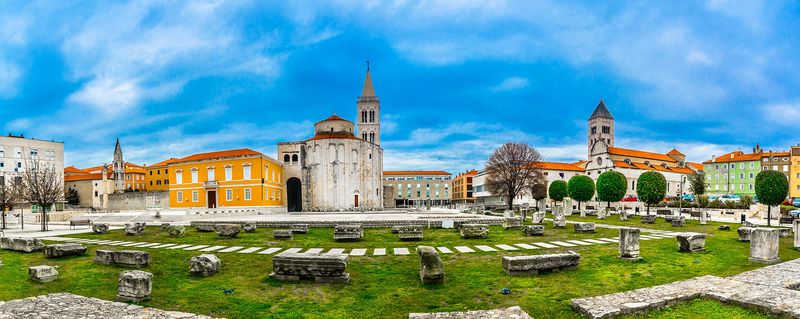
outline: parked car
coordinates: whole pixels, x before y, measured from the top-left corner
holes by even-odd
[[[725,202],[736,202],[736,203],[740,202],[741,198],[737,195],[732,194],[729,194],[721,196],[720,201]]]
[[[792,210],[788,212],[788,216],[794,218],[800,218],[800,209],[795,209],[797,210]]]
[[[717,195],[709,195],[709,201],[711,201],[718,200],[719,198],[719,196]]]
[[[629,196],[625,196],[622,200],[624,202],[634,202],[638,201],[638,197],[633,195],[627,195]]]
[[[682,200],[687,201],[694,201],[695,199],[695,195],[691,194],[685,194],[682,196]]]
[[[800,207],[800,198],[794,198],[792,202],[792,206],[799,207]]]

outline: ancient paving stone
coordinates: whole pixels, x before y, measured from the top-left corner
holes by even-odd
[[[539,246],[545,248],[558,248],[559,246],[547,243],[539,242],[533,242],[535,243],[531,243],[531,244]]]
[[[311,248],[304,252],[309,253],[321,253],[323,250],[323,248]]]
[[[534,319],[522,310],[519,306],[509,308],[490,310],[471,311],[463,312],[451,312],[447,313],[443,312],[439,313],[413,313],[409,314],[409,319]]]
[[[407,248],[394,248],[393,250],[393,254],[396,255],[409,255],[410,253],[409,249]]]
[[[608,242],[598,240],[594,239],[585,239],[583,240],[590,243],[599,244],[607,244]]]
[[[272,247],[264,250],[258,253],[259,254],[272,254],[277,252],[283,249],[281,248]]]
[[[566,240],[565,242],[571,243],[579,245],[583,245],[586,246],[591,245],[593,244],[584,241],[578,240]]]
[[[261,247],[252,247],[242,250],[238,251],[237,253],[243,254],[247,254],[255,252],[263,248]]]
[[[501,244],[497,244],[496,246],[501,249],[508,251],[511,251],[520,250],[517,248],[509,245]]]
[[[183,250],[188,251],[200,250],[198,249],[209,247],[209,245],[199,245],[195,246],[192,246],[184,248]]]
[[[225,253],[230,252],[234,252],[238,250],[242,249],[245,247],[238,246],[235,246],[231,247],[217,251],[220,252]]]
[[[529,244],[522,243],[520,244],[514,244],[514,245],[524,249],[532,250],[533,249],[540,249],[537,247],[533,246]]]
[[[146,308],[125,303],[108,301],[65,293],[52,294],[0,302],[0,318],[37,318],[60,319],[89,318],[122,319],[211,319],[208,317],[178,312],[164,311],[153,308]]]
[[[437,247],[437,248],[440,252],[446,254],[450,254],[454,252],[450,249],[446,247]]]
[[[475,247],[482,251],[487,252],[492,252],[497,251],[496,249],[490,246],[484,245],[476,245]]]
[[[366,254],[367,250],[368,249],[354,249],[348,254],[351,256],[363,256]]]
[[[474,252],[476,251],[471,248],[466,246],[455,246],[454,248],[458,251],[462,253],[469,253]]]
[[[292,253],[297,253],[301,251],[303,249],[301,248],[290,248],[288,249],[283,252]]]
[[[192,246],[193,245],[187,244],[183,244],[179,245],[166,248],[168,249],[181,249]]]
[[[373,250],[373,255],[376,256],[382,256],[386,255],[386,249],[384,248],[377,248]]]
[[[151,248],[157,248],[155,249],[164,248],[175,246],[178,244],[163,244],[161,245],[154,246]]]
[[[604,241],[610,243],[617,243],[618,241],[618,239],[610,238],[601,238],[597,239],[600,241]]]
[[[228,247],[226,246],[213,246],[211,247],[200,249],[201,252],[210,252],[222,249]]]
[[[569,243],[561,241],[552,241],[551,244],[567,247],[574,247],[578,245],[570,243]]]

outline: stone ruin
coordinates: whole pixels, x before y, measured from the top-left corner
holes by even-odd
[[[674,227],[684,227],[685,225],[685,220],[684,216],[674,216],[676,217],[672,218],[669,220],[673,228]]]
[[[640,222],[644,224],[654,224],[656,220],[657,215],[642,215],[640,218]]]
[[[51,266],[42,265],[38,266],[28,267],[29,278],[36,282],[43,283],[52,282],[58,278],[59,274],[55,267]]]
[[[518,306],[511,307],[502,309],[456,312],[423,313],[410,313],[408,319],[534,319]]]
[[[341,225],[336,225],[334,231],[334,240],[342,242],[343,241],[360,241],[363,237],[363,229],[362,225],[358,224],[343,224]]]
[[[800,248],[800,220],[796,218],[793,222],[793,231],[794,235],[793,246],[796,249]]]
[[[269,276],[274,279],[285,281],[297,281],[308,278],[312,279],[319,283],[348,283],[350,279],[350,274],[346,272],[348,256],[343,254],[296,253],[295,253],[284,252],[273,257],[273,271]]]
[[[417,251],[419,256],[420,268],[420,279],[423,284],[443,284],[445,279],[443,264],[437,252],[433,247],[427,246],[418,246]]]
[[[758,228],[754,227],[741,227],[737,229],[739,240],[740,241],[750,241],[752,232],[756,230]]]
[[[753,262],[772,264],[780,261],[778,254],[779,248],[779,229],[771,228],[754,228],[750,235],[750,255],[748,259]]]
[[[595,223],[589,222],[577,222],[573,224],[574,230],[577,233],[594,233],[595,231]]]
[[[167,229],[169,236],[174,237],[183,237],[185,234],[185,227],[183,226],[169,226]]]
[[[629,217],[629,213],[625,210],[620,210],[619,213],[619,219],[622,221],[627,221]]]
[[[169,229],[171,226],[171,224],[169,223],[162,223],[160,226],[160,231],[164,232],[169,230]]]
[[[121,251],[105,250],[96,250],[96,256],[94,260],[95,263],[107,265],[118,265],[138,267],[144,267],[149,265],[150,258],[149,257],[149,252],[143,251],[125,250]]]
[[[423,231],[422,226],[418,225],[406,225],[402,226],[396,226],[398,230],[399,239],[404,241],[423,240]]]
[[[212,254],[201,254],[203,255],[192,257],[190,260],[190,273],[194,275],[209,276],[218,272],[221,266],[221,262],[219,258]]]
[[[545,231],[544,225],[524,225],[522,231],[523,231],[523,235],[528,236],[543,236],[544,234],[544,229]]]
[[[292,240],[293,238],[293,233],[291,230],[287,229],[275,229],[277,230],[273,230],[273,238],[277,240]]]
[[[109,224],[105,223],[99,223],[101,224],[95,223],[93,224],[92,224],[91,228],[93,232],[99,234],[103,234],[108,233],[109,229]]]
[[[563,213],[554,213],[554,216],[552,220],[554,229],[555,228],[566,228],[567,222],[566,224],[566,219]]]
[[[718,230],[725,231],[730,231],[730,229],[731,229],[729,225],[720,225],[718,228]]]
[[[153,277],[152,273],[136,270],[129,271],[126,271],[120,274],[118,281],[118,288],[117,299],[118,301],[139,302],[150,298],[152,291],[152,281]]]
[[[636,228],[619,228],[619,257],[625,260],[636,261],[641,259],[640,254],[640,229]]]
[[[290,226],[290,229],[293,233],[298,234],[307,234],[309,229],[309,224],[294,224]]]
[[[56,258],[70,256],[81,255],[87,253],[87,248],[81,244],[73,243],[67,243],[63,244],[53,244],[45,246],[44,253],[47,258]]]
[[[489,226],[486,224],[461,224],[459,230],[461,237],[466,239],[475,238],[479,238],[483,239],[487,238],[489,231]]]
[[[126,235],[131,236],[135,236],[143,234],[145,230],[146,223],[126,223],[125,226],[125,231]]]
[[[503,225],[504,229],[508,230],[509,229],[518,229],[522,228],[524,220],[522,218],[514,217],[506,217],[505,219],[504,217]]]
[[[784,238],[788,238],[792,236],[792,229],[790,228],[785,227],[776,228],[779,230],[779,237]]]
[[[705,250],[705,245],[706,235],[699,233],[683,233],[681,234],[675,235],[679,245],[679,251],[684,252],[699,252]]]
[[[563,270],[576,268],[580,262],[580,254],[572,251],[565,253],[525,256],[502,256],[502,265],[505,272],[511,276],[519,276],[536,275],[542,272]]]
[[[257,227],[256,223],[245,223],[243,226],[243,228],[244,232],[248,233],[252,233],[257,231]]]
[[[215,226],[211,224],[199,224],[201,225],[196,225],[194,226],[197,232],[214,232],[215,230]]]
[[[214,224],[214,230],[218,236],[218,237],[223,238],[232,238],[237,237],[240,232],[242,228],[240,224]]]
[[[538,212],[533,212],[531,216],[531,220],[533,224],[543,224],[545,216],[545,212],[543,211],[536,211]]]
[[[43,250],[45,246],[41,240],[34,238],[18,238],[2,237],[0,240],[0,249],[27,253],[36,252]]]

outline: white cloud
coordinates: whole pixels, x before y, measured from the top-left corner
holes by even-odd
[[[507,78],[500,83],[490,88],[490,91],[495,92],[501,92],[515,90],[527,87],[529,83],[528,79],[521,77],[513,76]]]

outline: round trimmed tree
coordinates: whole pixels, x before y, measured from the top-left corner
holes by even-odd
[[[657,204],[664,200],[666,193],[666,180],[662,173],[654,171],[648,171],[640,175],[637,181],[637,194],[639,200],[647,204],[647,213],[649,216],[649,209],[651,205]]]
[[[781,172],[774,170],[766,170],[758,173],[755,179],[755,191],[759,202],[768,206],[768,226],[771,226],[771,206],[778,205],[784,201],[788,195],[789,183],[785,175]]]
[[[557,202],[561,201],[568,196],[568,186],[566,182],[562,180],[557,180],[550,184],[548,191],[549,198]]]
[[[532,185],[530,190],[531,192],[532,198],[537,201],[537,207],[541,200],[543,200],[548,197],[547,196],[547,188],[546,184],[537,182]]]
[[[596,190],[597,188],[597,200],[603,202],[607,202],[607,206],[610,207],[610,203],[621,201],[624,197],[627,191],[627,179],[622,173],[615,171],[607,171],[600,174],[597,179]]]
[[[581,202],[589,201],[594,197],[595,191],[595,186],[594,181],[590,177],[582,175],[576,175],[571,178],[568,183],[568,193],[569,197],[578,202],[578,210],[582,209],[581,208]]]

